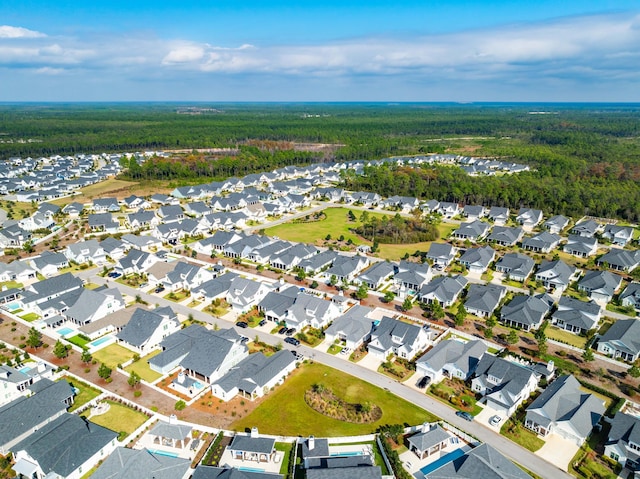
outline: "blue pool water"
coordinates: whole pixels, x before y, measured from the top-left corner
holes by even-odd
[[[20,309],[20,307],[18,304],[12,303],[7,305],[6,304],[6,308],[10,311],[14,311]]]
[[[27,366],[23,367],[18,370],[23,373],[26,373],[31,370],[31,367]]]
[[[461,449],[457,449],[449,453],[430,464],[419,470],[425,475],[426,475],[435,471],[446,464],[453,461],[458,458],[464,455],[466,453]]]
[[[76,331],[68,327],[63,327],[65,328],[62,328],[57,331],[58,333],[59,334],[64,337],[65,336],[71,333],[75,332]]]
[[[104,336],[100,338],[90,343],[89,342],[89,346],[94,347],[98,346],[106,342],[111,340],[113,338],[110,336]]]
[[[257,468],[243,467],[240,467],[236,468],[240,471],[251,472],[261,473],[266,471],[263,469]]]
[[[193,386],[197,389],[202,389],[203,385],[201,382],[198,381],[193,384]]]
[[[362,452],[358,451],[352,451],[350,452],[344,452],[334,453],[330,454],[330,456],[335,457],[344,457],[359,456],[363,456]]]
[[[158,455],[176,458],[179,457],[179,454],[165,451],[159,450],[149,449],[149,452],[154,453],[152,454]]]

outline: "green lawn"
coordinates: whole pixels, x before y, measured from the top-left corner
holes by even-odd
[[[118,364],[124,363],[132,358],[135,353],[117,344],[112,344],[104,348],[93,353],[93,358],[105,364],[114,370]]]
[[[544,441],[533,432],[527,429],[521,424],[509,419],[502,427],[500,433],[514,442],[533,452],[537,451],[544,445]]]
[[[154,371],[149,367],[148,360],[160,353],[162,351],[157,350],[144,357],[128,366],[124,369],[128,372],[134,371],[144,380],[148,382],[152,382],[156,380],[162,376],[161,374]]]
[[[66,338],[69,342],[84,349],[85,349],[90,340],[86,339],[85,339],[79,334],[69,338]]]
[[[36,320],[40,319],[40,316],[35,313],[29,313],[19,316],[22,319],[29,322],[32,322]]]
[[[104,414],[91,417],[90,421],[107,428],[120,434],[119,440],[123,440],[127,436],[133,432],[145,422],[148,418],[146,414],[137,411],[113,401],[107,400],[110,406],[109,410]]]
[[[580,336],[561,329],[553,326],[549,326],[545,331],[546,336],[551,339],[559,341],[584,350],[586,343],[586,337]]]
[[[0,287],[3,288],[10,289],[14,288],[21,289],[24,287],[23,284],[12,280],[13,281],[0,282]]]
[[[335,355],[339,353],[343,348],[341,345],[337,344],[333,344],[328,348],[327,352],[330,354]]]
[[[290,443],[281,443],[277,442],[274,446],[275,450],[282,452],[283,456],[281,462],[281,468],[279,472],[282,475],[286,477],[288,476],[288,466],[289,462],[293,449],[297,445]]]
[[[388,392],[359,379],[317,363],[303,365],[286,380],[285,384],[269,394],[265,401],[249,415],[233,423],[231,427],[236,430],[242,430],[256,426],[264,433],[293,436],[314,434],[321,437],[367,434],[375,431],[377,427],[386,424],[420,424],[426,421],[433,421],[438,419],[428,412]],[[303,397],[304,392],[314,384],[319,382],[330,388],[348,402],[356,403],[365,398],[382,409],[383,414],[381,419],[375,423],[357,424],[344,422],[327,417],[315,411],[306,404]]]
[[[87,384],[72,378],[66,377],[62,377],[61,380],[65,380],[74,387],[79,390],[78,394],[74,398],[74,402],[68,412],[71,412],[77,409],[81,406],[89,402],[95,398],[100,395],[100,391],[92,387]]]

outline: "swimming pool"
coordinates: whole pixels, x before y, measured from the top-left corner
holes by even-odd
[[[75,332],[75,330],[71,328],[67,327],[65,327],[58,330],[57,333],[63,337]]]
[[[360,451],[349,451],[345,452],[331,453],[330,456],[335,457],[348,457],[357,456],[361,456],[364,454]]]
[[[203,385],[201,382],[197,381],[192,385],[197,389],[202,389]]]
[[[165,456],[169,457],[178,458],[179,456],[179,454],[171,452],[159,450],[149,449],[148,448],[149,452],[150,452],[156,455]]]
[[[451,452],[422,468],[420,470],[425,476],[435,471],[446,464],[447,464],[464,455],[465,453],[461,448],[455,450]]]
[[[25,374],[31,370],[31,367],[27,366],[21,368],[20,367],[19,372],[24,373],[25,373]]]
[[[251,472],[261,473],[265,472],[265,469],[256,468],[244,467],[239,467],[236,469],[240,471]]]
[[[113,340],[113,336],[104,336],[102,337],[97,339],[88,344],[89,347],[96,347],[109,341]]]
[[[20,307],[18,304],[14,303],[11,303],[5,306],[9,311],[15,311],[21,308]]]

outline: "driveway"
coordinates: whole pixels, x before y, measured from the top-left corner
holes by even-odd
[[[567,470],[570,462],[577,452],[579,447],[571,441],[562,438],[556,434],[551,434],[546,438],[544,446],[535,453],[537,455],[541,457],[565,471]]]
[[[372,371],[377,371],[379,366],[381,365],[383,361],[377,357],[372,354],[368,354],[360,360],[357,364],[362,367],[366,368]]]
[[[500,433],[501,426],[503,425],[506,418],[503,413],[499,413],[490,407],[484,406],[481,412],[475,416],[475,421],[498,433]],[[497,426],[493,426],[489,424],[489,419],[495,415],[501,416],[502,420]]]

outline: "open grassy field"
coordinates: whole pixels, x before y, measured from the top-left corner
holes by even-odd
[[[265,230],[266,235],[276,236],[282,239],[306,243],[322,243],[329,233],[334,240],[342,235],[347,242],[350,238],[354,244],[358,245],[362,244],[371,245],[371,242],[352,232],[351,229],[356,228],[362,225],[359,219],[362,212],[358,210],[353,210],[356,217],[356,221],[348,221],[348,215],[349,207],[343,208],[328,208],[323,211],[327,217],[321,220],[307,223],[299,223],[293,222],[280,224]],[[396,260],[401,258],[407,253],[412,254],[418,251],[428,251],[431,242],[421,242],[409,244],[380,244],[378,256],[385,259]],[[440,238],[447,238],[458,225],[441,222],[438,226]],[[382,213],[376,212],[368,212],[369,216],[381,217],[386,214],[394,216],[395,212]]]
[[[106,402],[110,405],[109,409],[106,413],[91,417],[90,421],[96,424],[100,425],[120,434],[119,440],[123,440],[127,436],[133,432],[145,422],[149,419],[146,414],[132,409],[128,407],[108,399]]]
[[[134,362],[125,368],[126,371],[129,372],[135,371],[142,379],[148,382],[152,382],[156,380],[162,376],[161,374],[151,370],[147,361],[161,352],[159,349],[142,358],[138,361]]]
[[[166,182],[155,181],[143,183],[119,180],[112,178],[92,185],[90,185],[80,190],[80,194],[71,197],[61,198],[51,201],[51,203],[61,206],[74,202],[87,203],[96,198],[111,197],[115,197],[121,199],[134,194],[141,196],[146,196],[158,193],[169,193],[173,188],[168,187]]]
[[[117,344],[112,344],[93,353],[93,358],[105,364],[114,370],[118,364],[124,363],[133,357],[134,353],[131,351]]]
[[[317,363],[303,365],[288,378],[284,384],[269,394],[262,404],[251,413],[231,425],[232,429],[241,430],[257,426],[261,432],[268,434],[278,434],[292,436],[314,434],[321,437],[329,437],[345,435],[355,435],[371,433],[378,427],[385,424],[420,424],[426,421],[433,421],[438,419],[428,412],[384,390],[344,373]],[[315,383],[321,383],[348,402],[356,403],[365,398],[382,409],[382,418],[377,422],[365,424],[348,423],[330,418],[315,411],[304,402],[304,393]]]

